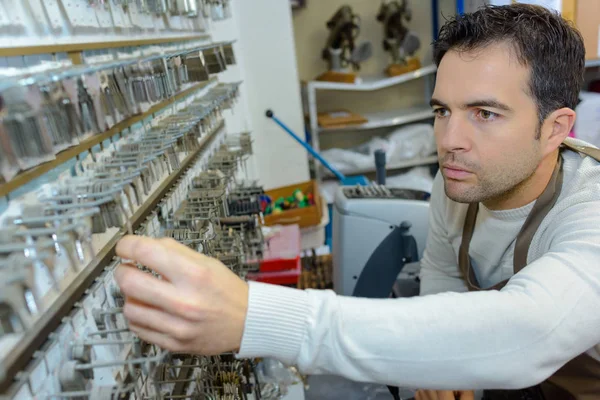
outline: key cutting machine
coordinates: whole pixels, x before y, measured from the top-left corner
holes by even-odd
[[[425,247],[428,225],[429,194],[421,191],[388,187],[378,184],[366,186],[341,186],[336,193],[333,209],[333,235],[332,240],[334,289],[338,294],[350,296],[382,298],[389,297],[392,288],[401,271],[403,280],[413,279],[418,271],[418,262]]]
[[[424,251],[428,227],[429,193],[417,190],[385,187],[385,153],[381,150],[375,151],[375,162],[377,174],[377,184],[369,183],[366,177],[346,177],[334,168],[307,143],[300,139],[291,129],[275,116],[272,110],[267,110],[266,116],[270,118],[307,150],[316,159],[339,179],[341,184],[336,193],[333,208],[333,234],[332,241],[334,290],[340,295],[376,298],[389,297],[394,287],[394,295],[406,296],[416,294],[415,282],[419,267],[418,262]],[[401,290],[404,283],[411,281],[406,292]]]

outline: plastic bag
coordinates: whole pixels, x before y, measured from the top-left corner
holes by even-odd
[[[576,137],[593,145],[600,146],[600,94],[591,92],[586,92],[582,91],[580,94],[581,101],[576,108],[577,116],[574,128]]]
[[[19,171],[18,161],[11,144],[8,136],[4,130],[1,118],[0,120],[0,174],[5,182],[10,181]],[[0,104],[0,110],[2,108]]]
[[[436,147],[433,128],[430,124],[412,124],[398,128],[387,137],[393,151],[386,152],[387,162],[391,164],[401,162],[405,160],[421,157],[425,157],[430,155],[436,151]]]
[[[352,174],[356,171],[375,170],[374,159],[374,154],[376,150],[383,150],[386,154],[386,163],[392,165],[408,160],[417,158],[426,157],[436,152],[435,142],[432,125],[426,124],[413,124],[398,128],[385,138],[376,137],[367,142],[353,148],[347,149],[340,149],[336,148],[327,150],[322,152],[322,156],[335,168],[343,173]]]
[[[0,93],[2,114],[0,121],[3,127],[4,139],[2,145],[6,154],[12,152],[20,169],[24,170],[54,159],[54,152],[52,139],[41,115],[42,103],[41,95],[38,87],[34,85],[27,86],[16,85],[6,89]]]
[[[282,363],[274,359],[265,358],[258,363],[255,369],[258,381],[260,382],[261,388],[261,398],[264,400],[278,400],[283,398],[288,392],[288,386],[301,382],[300,376],[296,369],[292,367],[287,367]]]
[[[408,189],[419,190],[431,193],[434,178],[432,176],[429,167],[416,167],[405,173],[386,177],[386,185],[392,187],[396,187]]]
[[[388,154],[394,153],[395,149],[395,145],[389,141],[383,138],[376,137],[365,143],[350,149],[330,149],[322,152],[322,156],[335,168],[344,173],[350,173],[357,170],[374,169],[374,152],[379,149],[383,150]]]

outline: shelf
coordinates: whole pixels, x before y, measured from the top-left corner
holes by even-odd
[[[171,43],[178,43],[195,40],[210,40],[210,35],[203,34],[203,35],[178,36],[143,39],[128,39],[109,41],[90,41],[75,43],[58,43],[30,46],[0,47],[0,57],[7,57],[22,56],[42,54],[65,53],[79,52],[89,50],[107,49],[111,48],[132,47]]]
[[[57,154],[54,159],[22,172],[11,180],[0,185],[0,196],[5,196],[22,186],[35,179],[75,157],[101,143],[120,132],[143,120],[169,106],[194,92],[217,83],[216,78],[209,81],[195,84],[191,87],[160,103],[152,107],[144,113],[133,116],[117,124],[107,131],[88,138],[77,145],[69,148]]]
[[[377,90],[403,83],[413,80],[435,73],[437,69],[435,65],[430,65],[411,72],[393,77],[389,77],[386,75],[364,76],[359,83],[353,83],[355,84],[321,81],[313,81],[307,82],[309,86],[315,89],[326,90],[362,91],[370,91]]]
[[[386,171],[403,169],[408,168],[419,166],[424,166],[437,163],[438,159],[437,155],[429,156],[428,157],[412,159],[393,164],[386,164]],[[351,171],[341,171],[344,175],[349,176],[367,174],[376,172],[375,165],[371,168],[363,169],[359,169]],[[335,179],[334,175],[331,175],[329,171],[326,171],[327,175],[323,178],[328,179]]]
[[[595,67],[600,67],[600,59],[594,59],[590,60],[586,60],[585,62],[585,66],[586,68]]]
[[[363,114],[364,117],[368,119],[368,122],[361,124],[347,125],[322,128],[324,127],[319,127],[320,132],[354,131],[361,130],[365,130],[396,126],[433,118],[433,114],[431,108],[428,106],[421,106],[417,107],[412,107],[395,110],[367,113]]]
[[[18,372],[24,370],[38,349],[47,341],[48,337],[60,324],[62,319],[70,313],[76,302],[80,300],[84,293],[91,285],[95,278],[99,276],[115,255],[115,249],[118,242],[125,233],[123,229],[111,238],[108,242],[90,263],[78,274],[65,290],[39,318],[35,323],[0,363],[0,393],[4,393],[11,384],[13,379]],[[145,221],[147,216],[153,211],[161,199],[165,195],[216,136],[223,127],[225,122],[221,122],[208,134],[202,138],[198,149],[193,153],[187,156],[181,164],[180,168],[167,177],[134,214],[130,220],[135,231]]]

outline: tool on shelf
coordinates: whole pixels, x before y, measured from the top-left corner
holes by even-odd
[[[420,40],[416,34],[408,29],[405,25],[405,21],[408,22],[412,20],[412,11],[409,7],[408,0],[395,1],[383,0],[377,15],[377,20],[383,24],[384,32],[383,49],[391,55],[391,62],[385,72],[390,76],[396,76],[416,70],[421,67],[420,60],[413,56],[420,47]]]
[[[278,118],[274,114],[272,110],[266,110],[266,116],[270,118],[293,138],[300,144],[315,158],[325,167],[334,174],[343,186],[364,185],[368,185],[369,181],[365,176],[354,176],[348,177],[343,174],[332,166],[317,152],[306,142],[304,141],[297,135],[284,123]]]
[[[322,58],[328,62],[328,71],[320,75],[317,80],[352,83],[356,81],[356,74],[352,71],[360,69],[360,64],[370,58],[372,54],[371,42],[364,42],[357,46],[355,42],[360,32],[360,19],[358,15],[353,12],[350,6],[345,5],[339,8],[337,12],[327,21],[326,25],[330,32],[328,39],[322,52]]]

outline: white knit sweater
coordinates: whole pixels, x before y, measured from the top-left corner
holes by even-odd
[[[436,177],[432,197],[430,217],[430,233],[422,263],[422,297],[400,299],[363,299],[337,296],[333,291],[301,290],[250,282],[249,307],[239,357],[275,357],[288,364],[295,364],[305,373],[330,373],[344,376],[353,380],[375,382],[415,388],[458,389],[520,388],[540,383],[569,360],[586,351],[600,360],[593,347],[600,342],[600,165],[592,159],[567,151],[564,155],[564,184],[560,197],[534,236],[528,255],[528,266],[514,276],[502,291],[454,293],[467,290],[459,277],[457,257],[467,205],[453,202],[445,196],[441,176]],[[532,204],[515,210],[491,211],[481,206],[469,254],[482,286],[487,286],[512,276],[512,260],[515,237],[531,208]]]

